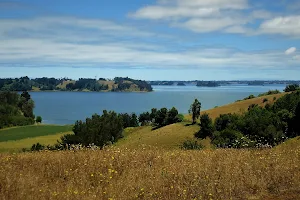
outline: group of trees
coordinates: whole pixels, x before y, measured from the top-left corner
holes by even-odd
[[[108,112],[104,110],[102,115],[95,114],[90,118],[88,118],[84,121],[77,121],[74,126],[73,129],[74,134],[70,134],[64,135],[61,139],[61,146],[65,147],[71,144],[80,144],[84,146],[89,146],[87,145],[93,144],[97,146],[102,147],[106,145],[114,143],[124,136],[122,135],[123,131],[123,121],[121,116],[114,112]]]
[[[42,91],[55,90],[66,90],[70,91],[77,90],[79,91],[86,90],[99,92],[98,91],[108,90],[109,88],[108,84],[105,84],[106,79],[102,78],[96,79],[85,78],[81,78],[77,81],[73,81],[70,79],[66,78],[57,79],[55,78],[49,78],[45,77],[41,78],[30,79],[27,76],[19,78],[11,79],[13,78],[4,79],[0,79],[0,91],[30,91],[34,89],[38,89]],[[116,88],[113,88],[113,91],[124,91],[129,89],[132,85],[136,86],[139,90],[144,91],[151,91],[153,90],[150,84],[145,81],[126,78],[117,77],[114,80],[117,85]],[[71,81],[73,82],[68,83],[64,88],[63,84],[66,81]]]
[[[121,124],[123,124],[123,128],[132,127],[138,127],[139,125],[139,123],[137,115],[134,113],[130,114],[126,113],[122,113],[118,115],[121,117],[123,123]]]
[[[283,90],[286,92],[290,92],[298,90],[300,90],[299,84],[293,84],[286,86],[287,87]]]
[[[60,148],[64,148],[69,145],[73,145],[80,144],[84,146],[88,146],[92,144],[101,147],[101,148],[106,145],[114,143],[124,136],[122,134],[124,128],[131,127],[136,127],[140,126],[151,125],[155,128],[159,128],[167,125],[183,121],[183,115],[179,115],[177,109],[173,107],[169,111],[166,107],[159,110],[154,108],[151,111],[151,113],[147,112],[140,114],[139,119],[135,113],[130,114],[124,113],[118,114],[112,111],[108,112],[109,111],[104,110],[102,115],[95,114],[90,118],[88,118],[84,121],[76,121],[73,130],[74,134],[64,135],[61,139],[61,143],[57,146]],[[36,145],[32,148],[36,149]]]
[[[66,90],[78,90],[80,91],[86,89],[90,91],[96,91],[96,92],[104,90],[108,90],[108,85],[106,84],[100,84],[96,79],[80,78],[79,80],[74,83],[68,83],[66,86]]]
[[[159,109],[154,108],[150,111],[152,112],[147,112],[141,113],[139,117],[139,121],[141,124],[142,125],[151,125],[155,128],[159,128],[167,125],[183,121],[183,115],[179,114],[177,109],[174,107],[169,110],[166,108],[162,108],[158,110]]]
[[[224,114],[219,116],[214,123],[206,113],[200,116],[200,131],[195,134],[196,137],[201,138],[211,137],[212,143],[219,147],[236,147],[234,148],[253,147],[267,145],[273,146],[278,144],[289,138],[295,137],[300,135],[299,125],[300,119],[300,91],[299,91],[286,95],[277,100],[273,105],[268,105],[264,108],[257,105],[250,105],[248,111],[242,114]]]
[[[114,88],[113,91],[121,91],[128,90],[131,86],[133,84],[137,86],[141,91],[153,91],[153,90],[152,86],[145,81],[132,79],[127,77],[125,78],[120,77],[116,77],[115,79],[114,77],[115,84],[117,84],[117,88]]]
[[[33,113],[34,106],[34,102],[31,98],[30,94],[28,92],[24,92],[20,95],[14,92],[10,92],[4,91],[5,92],[0,92],[0,128],[15,126],[20,126],[33,124],[34,123],[34,119],[35,117]]]

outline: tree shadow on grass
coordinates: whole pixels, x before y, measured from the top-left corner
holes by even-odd
[[[187,126],[185,127],[196,125],[196,123],[189,123],[184,125]]]

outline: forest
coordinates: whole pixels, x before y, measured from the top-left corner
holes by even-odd
[[[0,79],[0,91],[91,91],[95,92],[106,91],[118,92],[127,91],[143,91],[148,92],[152,91],[152,87],[145,81],[132,79],[127,77],[125,78],[117,77],[113,80],[109,80],[104,78],[95,79],[89,78],[79,78],[78,80],[74,80],[67,78],[62,78],[58,79],[54,78],[47,78],[47,77],[31,79],[26,76],[19,78],[10,78]],[[111,88],[108,86],[111,85]]]

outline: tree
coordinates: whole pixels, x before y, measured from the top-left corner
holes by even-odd
[[[157,114],[157,109],[156,108],[153,108],[151,109],[150,118],[152,122],[154,121]]]
[[[30,94],[26,91],[24,91],[21,95],[21,97],[23,97],[26,99],[27,103],[31,98]]]
[[[293,84],[286,86],[287,87],[283,90],[286,92],[290,92],[295,91],[300,89],[299,84]]]
[[[167,118],[167,124],[171,124],[179,122],[178,121],[178,116],[177,118],[178,114],[178,110],[174,107],[173,107],[168,111]]]
[[[213,125],[212,120],[209,116],[209,115],[205,113],[206,114],[201,115],[200,120],[200,127],[201,127],[200,131],[195,134],[195,137],[199,138],[204,139],[207,137],[208,137],[212,138],[214,130],[215,130]]]
[[[78,121],[76,122],[73,128],[74,134],[67,134],[61,138],[63,147],[67,144],[82,144],[83,146],[87,146],[93,144],[102,148],[105,145],[113,143],[117,141],[122,137],[123,129],[123,122],[121,116],[112,111],[108,112],[105,109],[102,116],[95,114],[90,118],[86,118],[86,122]]]
[[[132,113],[130,121],[130,127],[138,127],[139,126],[137,116],[135,113]]]
[[[192,116],[193,124],[197,123],[196,122],[196,119],[198,119],[200,115],[201,109],[201,104],[196,98],[194,102],[190,107],[189,112],[190,114],[191,112]]]
[[[156,115],[155,118],[154,122],[155,126],[159,128],[160,127],[162,127],[166,125],[167,123],[167,116],[168,112],[167,108],[160,108],[162,109],[158,110]]]
[[[147,125],[152,121],[150,115],[150,113],[148,112],[143,112],[145,113],[141,113],[139,117],[139,121],[141,124],[141,126],[143,126]]]
[[[300,124],[299,126],[300,118],[300,102],[299,102],[295,110],[295,114],[293,118],[293,119],[290,120],[288,124],[288,129],[287,136],[290,137],[295,137],[300,135]]]
[[[42,121],[42,117],[41,116],[37,116],[36,118],[36,122],[39,123],[43,122]]]

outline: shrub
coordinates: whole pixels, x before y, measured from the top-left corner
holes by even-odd
[[[293,84],[286,86],[287,87],[283,90],[286,92],[290,92],[295,91],[300,89],[299,84]]]
[[[40,144],[41,143],[35,143],[37,144],[33,144],[31,148],[31,151],[40,151],[45,149],[45,146]]]
[[[177,122],[181,122],[184,121],[184,115],[183,114],[179,114],[175,117],[177,118]]]
[[[269,101],[267,100],[269,99],[265,98],[263,99],[263,103],[265,103]]]
[[[181,147],[181,149],[188,150],[200,150],[204,148],[205,147],[201,144],[197,142],[199,141],[195,140],[188,140],[184,141]]]
[[[207,137],[210,137],[211,138],[215,128],[213,125],[212,120],[207,113],[204,113],[204,114],[200,116],[200,131],[195,134],[195,137],[203,139]]]
[[[39,123],[43,122],[42,121],[42,117],[41,116],[37,116],[36,118],[36,122]]]
[[[259,97],[264,96],[276,94],[279,94],[281,92],[278,90],[269,90],[268,92],[264,93],[258,95]]]
[[[251,94],[252,95],[250,95],[247,97],[242,100],[245,100],[251,99],[255,98],[255,96]]]
[[[90,118],[86,118],[86,122],[80,121],[76,122],[73,128],[74,135],[70,134],[62,137],[62,145],[71,144],[81,144],[85,147],[91,145],[89,144],[94,144],[102,148],[104,146],[115,142],[119,139],[123,137],[122,132],[123,134],[123,121],[121,117],[112,111],[108,112],[105,109],[102,116],[95,114]]]
[[[244,135],[240,132],[235,130],[229,129],[225,129],[225,130],[218,132],[220,131],[215,131],[213,134],[212,138],[212,142],[215,146],[220,147],[231,147],[235,148],[240,147],[236,145],[237,141],[241,139],[243,136]]]

